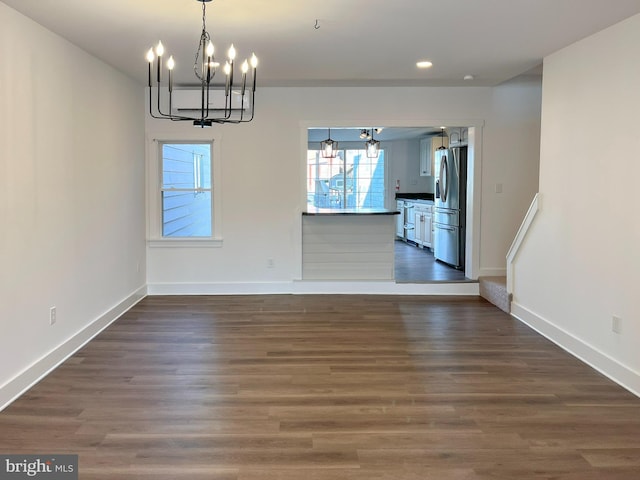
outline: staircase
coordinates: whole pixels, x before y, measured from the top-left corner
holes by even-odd
[[[481,276],[479,279],[479,288],[480,296],[484,298],[488,301],[507,313],[510,313],[510,308],[511,300],[507,290],[507,284],[506,276]]]

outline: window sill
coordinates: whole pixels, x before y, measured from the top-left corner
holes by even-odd
[[[223,241],[222,239],[215,239],[211,238],[203,239],[198,239],[182,238],[180,239],[155,239],[147,241],[147,246],[151,248],[218,248],[222,247]]]

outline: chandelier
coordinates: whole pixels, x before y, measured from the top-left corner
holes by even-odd
[[[209,127],[214,123],[237,123],[250,122],[254,116],[254,104],[256,85],[256,78],[258,59],[254,54],[240,65],[241,74],[239,79],[234,75],[236,51],[232,43],[227,53],[227,59],[222,69],[224,76],[224,85],[215,86],[213,80],[220,66],[214,54],[214,46],[206,27],[206,4],[212,0],[195,0],[202,3],[202,30],[193,68],[199,84],[200,96],[199,107],[194,110],[198,113],[192,117],[174,113],[173,96],[174,89],[173,80],[173,71],[176,64],[171,55],[166,62],[166,76],[162,64],[165,51],[163,44],[159,42],[155,49],[151,48],[147,53],[148,69],[149,113],[154,118],[167,119],[175,121],[192,121],[194,126]],[[213,104],[214,92],[221,92],[223,88],[224,98],[220,105]],[[251,71],[249,84],[248,79],[250,67]],[[154,100],[153,89],[157,93]],[[156,62],[155,73],[153,66]]]

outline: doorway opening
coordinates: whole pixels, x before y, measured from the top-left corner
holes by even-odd
[[[395,274],[395,283],[472,282],[477,271],[478,248],[474,241],[477,237],[479,220],[475,218],[480,210],[473,208],[474,198],[479,192],[477,176],[480,168],[479,160],[480,142],[479,134],[481,125],[466,121],[443,127],[385,126],[375,128],[375,140],[379,141],[384,161],[379,164],[374,175],[376,188],[368,196],[384,197],[384,208],[401,212],[394,242]],[[463,251],[461,263],[455,268],[434,253],[434,242],[438,236],[434,231],[434,225],[441,221],[434,211],[437,196],[435,150],[464,145],[468,151],[468,173],[461,188],[468,195],[462,198],[458,214],[461,220],[460,247]],[[307,204],[326,193],[327,201],[331,202],[333,192],[336,199],[336,205],[347,205],[348,201],[340,200],[340,193],[347,197],[351,192],[344,186],[355,185],[354,169],[349,164],[335,172],[328,165],[337,161],[325,158],[318,152],[320,143],[326,140],[330,128],[330,138],[338,143],[338,151],[350,149],[363,150],[365,142],[361,137],[366,128],[356,125],[321,124],[316,127],[307,127],[308,153],[306,178],[307,188]],[[418,206],[427,206],[426,210],[412,210],[412,217],[406,217],[404,207],[399,205],[399,200],[406,200]],[[343,191],[332,192],[332,187],[340,177],[342,181]],[[309,161],[311,151],[315,151],[312,166]],[[323,170],[327,171],[327,179],[321,178]],[[418,221],[422,222],[419,229],[415,230]],[[462,128],[456,125],[471,125]]]

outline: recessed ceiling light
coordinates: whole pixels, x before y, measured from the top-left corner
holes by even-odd
[[[433,66],[432,62],[425,60],[423,61],[418,61],[416,64],[418,68],[429,68]]]
[[[468,74],[464,76],[463,79],[468,81],[473,80],[474,80],[474,76],[470,74]]]

